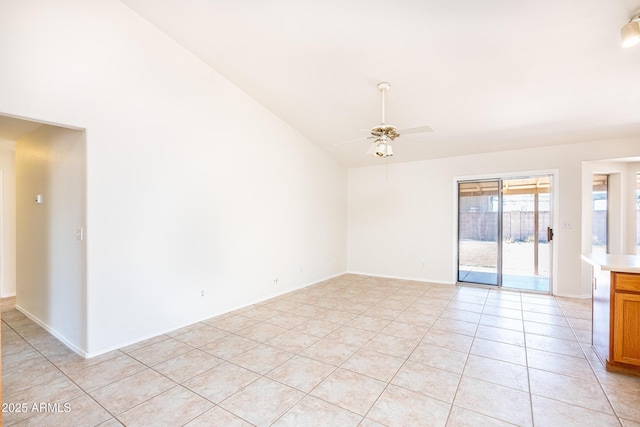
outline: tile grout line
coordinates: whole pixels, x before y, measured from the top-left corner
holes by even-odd
[[[477,327],[480,324],[476,325],[476,331],[474,334],[473,338],[469,347],[469,350],[466,355],[463,368],[459,375],[460,375],[456,389],[453,395],[449,410],[449,412],[445,421],[445,425],[448,423],[452,413],[455,406],[455,402],[461,385],[464,372],[466,368],[473,343],[475,339],[475,335],[477,332],[477,328]],[[484,312],[484,307],[486,303],[486,296],[484,302],[482,306]],[[477,322],[479,322],[482,315],[480,312],[480,317]],[[456,295],[460,292],[458,288]],[[454,297],[452,300],[455,298],[455,294]]]
[[[62,371],[58,365],[51,360],[30,342],[26,339],[17,331],[3,320],[2,322],[6,324],[22,339],[37,352],[44,358],[53,366],[69,381],[77,387],[83,394],[79,396],[72,398],[70,402],[78,399],[85,396],[89,398],[113,418],[115,418],[115,415],[111,413],[108,409],[94,399],[87,391],[68,376],[66,372]],[[22,392],[29,390],[40,385],[46,384],[47,383],[58,379],[54,379],[43,383],[36,384],[26,389],[21,391]],[[18,423],[38,415],[38,412],[31,412],[33,414],[17,422]]]
[[[584,358],[586,359],[590,369],[596,379],[600,389],[607,400],[612,412],[617,419],[619,423],[622,427],[623,423],[620,416],[616,410],[608,394],[604,388],[602,383],[595,370],[587,355],[586,351],[582,345],[580,345]],[[567,321],[575,338],[576,338],[576,342],[579,342],[577,335],[574,330],[574,327]],[[560,304],[560,308],[565,318],[567,317],[564,308]]]
[[[423,335],[421,339],[418,340],[409,353],[405,358],[403,362],[390,379],[386,383],[380,394],[378,396],[372,403],[367,411],[363,417],[363,420],[367,419],[367,417],[370,412],[374,407],[391,384],[393,380],[398,374],[406,364],[415,350],[420,344],[431,329],[433,324],[433,322],[427,330]],[[409,307],[402,311],[405,312]],[[439,318],[439,314],[435,319]],[[416,302],[414,301],[411,305]],[[441,309],[440,313],[443,311]]]
[[[471,350],[476,339],[480,339],[478,332],[482,323],[482,316],[483,316],[490,298],[494,290],[490,290],[485,294],[484,301],[482,305],[482,310],[479,314],[478,320],[474,322],[471,322],[467,320],[460,320],[455,317],[443,317],[444,312],[449,309],[466,312],[473,313],[473,311],[469,311],[462,308],[457,308],[451,307],[452,302],[461,294],[462,287],[456,289],[455,293],[447,298],[446,304],[439,308],[435,318],[423,332],[421,338],[417,339],[412,348],[403,359],[402,363],[389,378],[389,380],[385,380],[385,386],[367,410],[364,416],[356,413],[349,409],[326,400],[322,398],[311,395],[311,394],[323,381],[334,373],[339,369],[343,369],[378,380],[377,378],[368,374],[362,374],[357,371],[352,371],[344,366],[346,362],[352,358],[357,353],[365,348],[365,346],[375,338],[386,334],[382,334],[383,328],[376,331],[368,331],[375,333],[364,343],[354,345],[357,349],[337,365],[333,365],[333,369],[314,387],[307,392],[300,390],[281,381],[269,378],[267,375],[274,370],[296,357],[310,357],[301,353],[314,344],[310,344],[302,348],[293,351],[285,349],[273,344],[268,343],[269,340],[263,341],[258,341],[257,339],[247,338],[237,334],[237,332],[243,329],[233,332],[229,332],[216,327],[212,325],[207,325],[217,329],[218,329],[228,334],[210,342],[203,344],[198,347],[184,342],[173,336],[166,336],[190,347],[190,350],[181,354],[169,357],[169,360],[195,350],[202,351],[212,355],[223,362],[227,362],[256,373],[258,377],[250,383],[245,385],[240,389],[229,396],[225,397],[221,402],[225,401],[243,390],[258,380],[262,378],[277,382],[282,385],[302,392],[301,397],[293,403],[283,412],[279,416],[274,422],[283,418],[304,399],[310,396],[321,400],[329,404],[337,406],[361,417],[361,422],[364,422],[368,415],[399,373],[407,364],[414,353],[420,344],[423,343],[427,335],[434,329],[433,327],[439,320],[444,319],[454,320],[460,322],[475,323],[475,327],[470,346],[466,352],[463,369],[459,375],[460,377],[454,393],[452,399],[451,403],[435,398],[436,400],[444,402],[449,405],[449,411],[446,420],[447,422],[451,417],[455,401],[460,390],[461,381],[465,374],[471,353]],[[229,360],[251,350],[249,349],[244,350],[240,353],[228,359],[219,357],[214,354],[202,349],[203,346],[232,335],[253,341],[257,344],[266,345],[273,347],[291,354],[292,356],[272,367],[263,374],[261,374]],[[525,318],[525,312],[549,316],[564,318],[567,323],[575,340],[571,340],[553,335],[545,335],[532,332],[532,335],[547,337],[564,341],[573,342],[580,346],[582,356],[589,365],[590,373],[591,371],[599,385],[599,388],[607,399],[609,405],[619,424],[623,421],[621,419],[618,415],[608,395],[604,389],[604,386],[596,372],[595,366],[593,362],[587,355],[588,350],[583,343],[579,341],[576,329],[572,324],[568,322],[567,308],[561,304],[558,304],[556,298],[552,296],[551,297],[556,303],[562,314],[558,315],[552,312],[551,313],[543,311],[529,310],[525,310],[525,300],[522,299],[522,292],[518,292],[520,309],[520,320],[524,342],[525,364],[527,375],[527,383],[532,424],[535,425],[533,406],[533,395],[531,386],[530,365],[530,351],[534,348],[530,348],[527,339],[527,334],[525,325],[527,321]],[[61,370],[59,366],[21,335],[12,327],[7,322],[6,324],[19,338],[25,342],[39,354],[43,357],[50,363],[86,395],[115,419],[119,420],[117,416],[113,414],[95,400],[92,395],[87,392],[70,378],[65,372]],[[139,362],[147,369],[149,369],[157,373],[170,380],[175,385],[159,394],[161,394],[173,389],[178,385],[187,390],[197,395],[216,406],[220,407],[221,410],[227,410],[214,402],[185,386],[183,384],[201,374],[197,374],[180,382],[173,380],[155,368],[158,365],[163,362],[151,366],[137,359],[126,352],[121,351],[121,355],[125,355]],[[388,322],[386,327],[392,322],[396,321],[416,326],[416,323],[404,322],[397,320],[401,315],[408,312],[410,307],[414,304],[421,298],[427,296],[428,291],[424,291],[418,297],[412,294],[412,302],[409,304],[404,306],[394,318]],[[340,306],[334,311],[342,311],[343,304],[345,304],[363,293],[365,287],[359,285],[350,294],[348,298],[335,298],[335,302]],[[392,301],[402,301],[406,303],[408,296],[398,292],[408,287],[406,283],[402,286],[396,287],[395,286],[393,292],[384,294],[383,302],[394,296],[401,297]],[[343,321],[337,324],[336,322],[337,328],[332,331],[335,331],[341,328],[348,327],[367,331],[369,330],[355,326],[348,325],[348,323],[358,317],[364,315],[368,308],[357,313],[349,311],[350,313],[355,314],[355,317],[348,321]],[[325,293],[325,297],[328,296],[333,301],[337,292],[342,291],[349,286],[341,285],[339,287],[335,286]],[[312,297],[314,304],[317,302],[317,298],[322,298],[323,296],[319,293],[306,295],[301,292],[297,293],[300,297],[296,299],[296,303],[300,303],[303,299],[302,297],[307,298]],[[561,401],[554,398],[546,398],[544,399],[548,399],[568,405],[590,409],[585,407],[583,404],[577,404]],[[543,324],[553,328],[560,327],[559,325],[546,323],[537,319],[528,321],[538,324]],[[272,339],[289,331],[295,331],[295,325],[284,327],[285,331],[269,339]],[[281,326],[269,323],[268,320],[276,316],[276,315],[262,320],[256,320],[256,324],[262,323],[281,327]],[[570,357],[569,355],[562,353],[557,353],[553,351],[537,350],[538,351]],[[269,308],[272,310],[287,314],[293,314],[291,311],[281,310],[277,308]],[[157,395],[151,397],[127,410],[132,409],[156,397]],[[320,314],[314,314],[313,317],[304,316],[307,320],[304,321],[306,322],[322,315]],[[333,341],[333,339],[326,338],[331,332],[327,333],[321,339],[314,335],[310,335],[319,340],[326,339]],[[311,304],[311,306],[325,309],[327,311],[332,309],[319,305],[315,305]],[[141,371],[138,371],[118,380],[119,381],[131,377]],[[485,326],[509,331],[511,330],[500,327],[496,326],[484,325]],[[538,304],[538,302],[526,301],[526,304],[533,304],[543,306],[546,304]],[[443,329],[445,333],[458,334],[452,330]],[[242,418],[240,414],[236,414],[228,411],[228,412],[248,422],[246,419]],[[503,342],[494,338],[493,338],[483,338],[492,341]],[[431,299],[443,299],[441,295],[436,296],[438,297],[431,297]],[[353,345],[336,340],[335,342],[348,345]],[[566,377],[573,378],[571,375],[558,374]],[[191,421],[201,416],[204,412],[194,417]],[[392,355],[384,353],[379,353],[387,356],[396,357]],[[405,338],[398,335],[390,335],[399,338]],[[241,312],[236,315],[243,315],[246,311]],[[473,410],[467,410],[476,413],[483,415]],[[429,289],[434,289],[433,284]],[[99,388],[109,385],[114,383],[110,383]],[[313,360],[318,360],[320,359],[310,358]],[[495,419],[493,416],[489,416],[490,418]],[[278,298],[274,298],[274,303]],[[261,306],[261,304],[256,304],[256,306]],[[182,333],[187,333],[190,331],[185,331]],[[436,345],[440,347],[440,344],[434,344]],[[141,347],[140,349],[147,347],[147,346]],[[582,322],[577,325],[581,326]],[[497,384],[489,381],[486,382]],[[581,379],[579,376],[575,378]],[[542,316],[540,319],[544,319]],[[397,386],[403,388],[405,387],[399,386]],[[464,300],[459,301],[464,302]]]
[[[532,427],[535,427],[535,414],[533,404],[533,395],[531,385],[531,378],[529,364],[529,347],[527,341],[527,335],[525,322],[524,315],[524,308],[521,295],[520,301],[522,317],[522,324],[524,343],[525,358],[527,377],[527,383],[528,391],[531,422]]]

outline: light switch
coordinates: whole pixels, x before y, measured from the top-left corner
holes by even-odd
[[[77,228],[76,233],[76,240],[81,241],[83,240],[84,236],[83,228]]]

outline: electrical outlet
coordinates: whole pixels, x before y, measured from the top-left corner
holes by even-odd
[[[203,288],[200,293],[200,296],[203,297],[205,296],[205,291]]]
[[[278,284],[278,278],[277,277],[273,279],[273,283],[275,284]]]

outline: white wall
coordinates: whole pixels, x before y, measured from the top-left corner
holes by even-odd
[[[346,268],[346,169],[304,137],[116,0],[27,1],[2,3],[0,14],[0,50],[3,54],[3,65],[0,69],[0,113],[86,129],[87,191],[87,340],[84,352],[93,355],[344,272]]]
[[[581,254],[582,206],[582,161],[599,159],[637,156],[640,152],[640,139],[602,141],[458,157],[389,165],[387,181],[384,166],[349,169],[348,268],[350,272],[393,277],[398,277],[446,283],[456,283],[456,243],[457,223],[455,178],[485,175],[499,176],[538,171],[557,171],[555,183],[556,201],[554,208],[556,216],[554,254],[554,294],[568,296],[588,296],[590,292],[590,278],[582,277]],[[570,228],[564,228],[564,224],[570,224]]]
[[[1,272],[0,279],[0,298],[15,296],[16,292],[16,237],[15,178],[15,143],[12,141],[1,141],[0,143],[0,171],[2,175],[2,187],[0,191],[1,196],[0,233],[0,268]]]
[[[17,307],[77,351],[82,352],[86,345],[85,243],[76,239],[77,230],[85,227],[85,149],[84,132],[45,125],[16,142],[16,155],[17,267]],[[36,195],[43,197],[41,203],[36,203]]]

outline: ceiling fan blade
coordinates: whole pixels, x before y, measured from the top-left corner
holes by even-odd
[[[362,137],[360,138],[359,138],[342,142],[334,144],[332,145],[336,146],[339,146],[355,142],[363,140],[369,139],[369,137]]]
[[[382,134],[383,133],[372,129],[360,129],[361,132],[367,132],[371,134],[372,136],[377,137],[381,136]]]
[[[364,153],[367,155],[373,155],[375,151],[376,147],[376,143],[374,141],[370,146],[368,150]]]
[[[377,139],[378,137],[379,136],[370,135],[372,136],[363,137],[355,139],[342,142],[334,144],[334,146],[339,146],[363,140],[373,139]]]
[[[418,126],[420,127],[415,127],[397,130],[397,131],[400,135],[407,134],[418,133],[433,132],[433,129],[429,126]]]

